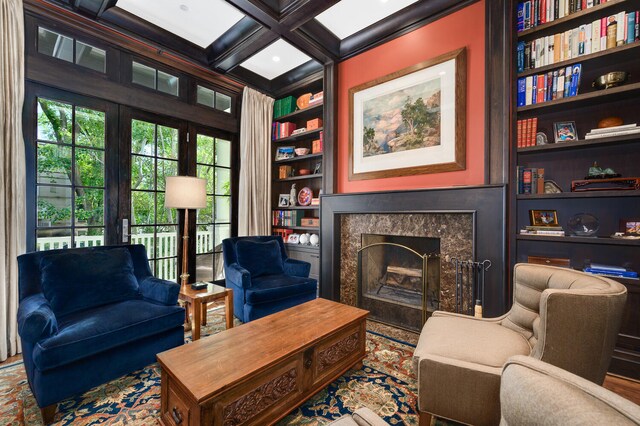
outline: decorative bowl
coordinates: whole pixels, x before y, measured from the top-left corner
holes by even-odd
[[[301,148],[295,148],[295,151],[296,155],[301,156],[307,155],[309,152],[310,151],[309,148],[299,147]]]
[[[308,169],[300,169],[299,171],[299,175],[308,175],[312,172]]]
[[[299,191],[298,196],[298,203],[302,206],[307,206],[311,204],[312,196],[313,198],[313,193],[311,189],[307,187],[304,187]]]
[[[585,213],[581,213],[573,216],[568,220],[567,224],[569,231],[573,234],[577,236],[594,236],[599,229],[599,222],[598,218],[591,214]]]
[[[613,87],[619,86],[625,83],[629,77],[629,73],[624,71],[616,71],[614,72],[610,72],[599,77],[592,83],[592,86],[597,89],[607,89]]]
[[[597,125],[598,128],[605,128],[614,127],[622,125],[624,123],[622,118],[614,116],[609,116],[611,117],[606,117],[600,120]]]

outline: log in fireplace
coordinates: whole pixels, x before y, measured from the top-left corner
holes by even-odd
[[[440,238],[369,234],[362,234],[362,247],[358,252],[358,275],[357,306],[370,311],[370,319],[398,327],[419,332],[429,315],[439,307],[440,281]]]

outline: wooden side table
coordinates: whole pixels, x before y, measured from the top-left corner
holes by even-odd
[[[207,309],[208,303],[220,299],[224,298],[225,304],[226,327],[229,329],[233,327],[233,290],[214,284],[209,284],[206,289],[195,290],[188,286],[180,291],[179,299],[185,302],[186,313],[186,322],[190,322],[189,315],[191,310],[193,316],[192,327],[192,341],[200,339],[201,325],[206,325]]]

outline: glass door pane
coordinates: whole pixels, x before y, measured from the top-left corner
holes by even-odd
[[[105,233],[110,231],[105,228],[105,198],[106,190],[105,167],[106,112],[78,105],[73,102],[65,102],[42,97],[36,97],[36,138],[35,142],[36,168],[36,197],[35,250],[45,250],[75,247],[100,246],[105,244]]]
[[[153,274],[161,279],[176,280],[178,275],[177,262],[178,236],[178,218],[176,210],[164,208],[165,177],[178,175],[179,132],[177,128],[162,125],[155,122],[131,119],[131,190],[130,194],[131,244],[143,244],[146,248]]]

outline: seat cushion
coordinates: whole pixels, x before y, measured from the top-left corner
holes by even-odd
[[[108,250],[87,251],[82,253],[74,252],[62,252],[43,257],[40,263],[41,273],[41,284],[43,292],[56,316],[60,317],[79,311],[126,300],[140,298],[138,282],[134,274],[133,263],[129,251],[125,248],[115,248]]]
[[[317,281],[312,278],[295,277],[283,275],[267,275],[256,278],[252,278],[252,287],[246,290],[246,304],[257,304],[271,302],[284,299],[306,293],[315,293],[317,288]]]
[[[495,323],[476,320],[459,316],[433,316],[427,321],[421,333],[418,345],[416,349],[416,355],[425,353],[496,368],[501,368],[512,355],[530,355],[531,348],[527,340],[519,333]]]
[[[167,306],[141,300],[130,300],[107,305],[76,313],[58,319],[59,331],[54,337],[43,340],[36,345],[33,352],[33,359],[36,367],[42,371],[55,368],[127,343],[171,329],[184,323],[184,309],[178,306]]]
[[[250,272],[252,278],[264,275],[275,275],[284,273],[283,261],[280,246],[277,240],[274,240],[262,242],[246,240],[239,240],[236,245],[237,256],[238,264]]]

